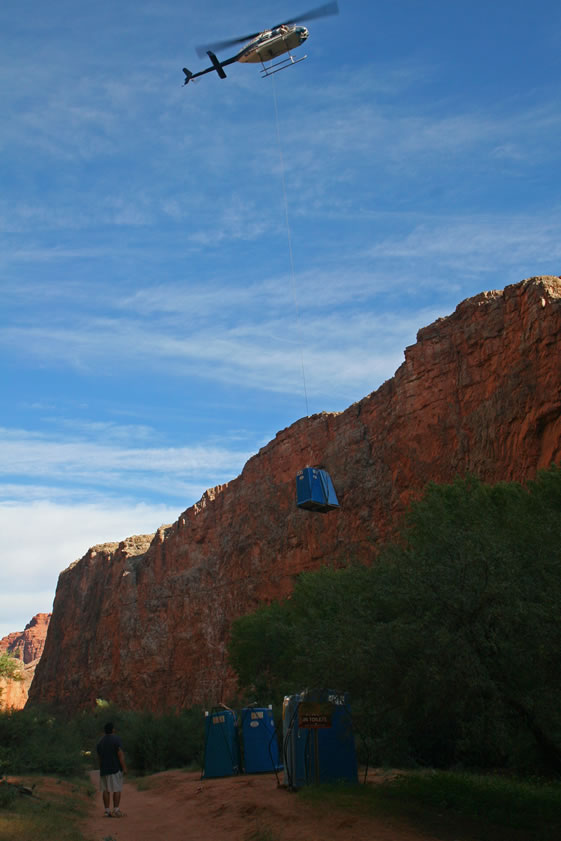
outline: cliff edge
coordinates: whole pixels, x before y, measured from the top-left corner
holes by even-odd
[[[39,613],[34,616],[21,632],[13,632],[0,639],[0,654],[7,653],[21,661],[21,673],[24,680],[18,681],[0,678],[0,708],[19,709],[23,708],[27,701],[29,689],[35,673],[37,665],[43,653],[51,613]]]
[[[46,645],[30,693],[30,700],[76,709],[91,705],[98,696],[128,708],[180,708],[196,703],[213,704],[225,699],[235,683],[226,660],[225,645],[232,619],[290,591],[295,574],[324,565],[373,561],[379,541],[388,535],[409,502],[430,480],[445,482],[469,472],[488,482],[531,479],[539,469],[561,461],[561,279],[547,276],[529,279],[501,290],[483,293],[461,303],[453,314],[419,330],[416,344],[406,349],[404,364],[379,389],[339,414],[324,413],[300,420],[281,432],[247,462],[239,478],[207,492],[173,524],[151,535],[134,537],[120,543],[96,546],[60,575]],[[296,471],[307,465],[320,465],[330,471],[342,509],[323,515],[300,510],[295,505]]]

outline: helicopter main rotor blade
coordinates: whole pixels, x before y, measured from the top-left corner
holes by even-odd
[[[337,15],[339,12],[339,8],[337,0],[333,0],[333,2],[326,3],[321,6],[315,8],[288,19],[279,24],[276,24],[275,28],[279,26],[317,19],[326,16]]]
[[[205,56],[208,50],[217,51],[222,49],[249,41],[261,34],[261,31],[247,35],[246,36],[214,42],[196,47],[196,52],[201,58]]]
[[[315,19],[326,16],[335,15],[339,13],[339,8],[337,0],[332,1],[298,15],[272,27],[272,29],[282,26]],[[214,42],[207,44],[198,46],[196,49],[197,54],[202,58],[207,54],[208,50],[217,51],[232,46],[250,41],[260,35],[266,29],[240,37]]]

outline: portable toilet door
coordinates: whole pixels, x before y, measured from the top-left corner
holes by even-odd
[[[284,783],[288,788],[297,789],[309,784],[340,781],[358,782],[358,770],[351,716],[349,697],[347,693],[340,693],[327,689],[308,691],[286,697],[283,707],[283,757],[285,765]]]
[[[330,475],[326,470],[313,467],[307,467],[298,472],[296,479],[297,503],[299,508],[316,512],[325,513],[340,508]]]
[[[349,696],[348,693],[339,693],[327,689],[327,701],[332,707],[331,727],[318,731],[319,769],[319,776],[322,783],[342,781],[358,783],[358,768]]]
[[[283,708],[283,739],[282,743],[283,775],[283,784],[290,790],[298,789],[307,783],[306,764],[306,745],[308,740],[306,731],[300,731],[298,725],[298,711],[300,700],[300,695],[295,694],[284,697]]]
[[[248,707],[243,709],[241,714],[243,753],[243,767],[245,772],[249,774],[256,773],[273,772],[282,768],[279,758],[276,730],[271,707],[263,708]]]
[[[218,708],[205,713],[205,744],[203,777],[207,778],[231,776],[240,773],[240,757],[237,718],[233,711],[223,708]]]

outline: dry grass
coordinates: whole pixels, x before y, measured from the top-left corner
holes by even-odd
[[[0,841],[58,841],[85,841],[77,826],[87,811],[93,789],[89,783],[84,780],[58,780],[53,778],[33,777],[26,777],[17,779],[28,787],[34,787],[34,797],[19,796],[7,807],[0,809]]]

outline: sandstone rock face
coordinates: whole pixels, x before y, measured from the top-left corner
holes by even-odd
[[[20,709],[24,707],[27,700],[29,689],[38,663],[43,653],[49,622],[51,617],[51,613],[39,613],[31,619],[23,631],[11,633],[0,640],[0,653],[8,653],[20,660],[22,664],[23,681],[17,681],[0,679],[0,708],[7,708]]]
[[[196,702],[212,704],[226,699],[234,684],[224,648],[232,619],[290,592],[295,575],[302,571],[353,560],[372,562],[380,540],[388,535],[409,502],[431,480],[446,482],[469,471],[486,481],[531,479],[539,469],[561,461],[561,279],[542,276],[461,302],[454,313],[419,331],[417,343],[405,351],[405,360],[392,379],[342,413],[313,415],[282,431],[246,464],[239,478],[207,492],[172,525],[150,535],[95,547],[60,575],[46,647],[30,693],[31,701],[53,702],[71,709],[91,705],[98,696],[129,708],[180,708]],[[342,509],[325,515],[300,510],[295,506],[295,475],[305,465],[324,465],[333,479]]]
[[[0,709],[15,710],[22,709],[26,704],[28,697],[30,688],[39,659],[27,664],[22,664],[21,672],[23,679],[19,681],[0,678]]]
[[[25,627],[24,631],[11,633],[0,640],[0,653],[6,652],[19,659],[25,664],[29,664],[41,657],[44,647],[51,615],[50,613],[40,613],[35,615]]]

